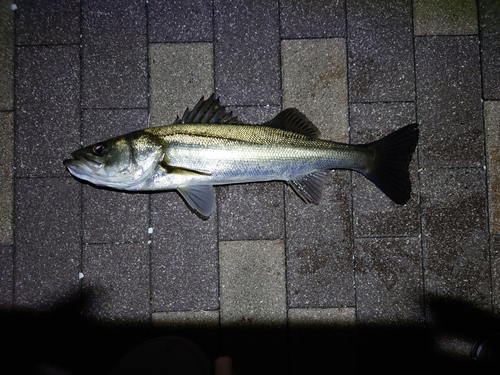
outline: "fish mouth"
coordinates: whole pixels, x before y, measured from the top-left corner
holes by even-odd
[[[72,174],[76,177],[88,180],[88,176],[98,174],[103,167],[103,163],[100,163],[93,160],[87,159],[79,155],[72,154],[73,159],[67,159],[63,161],[63,163],[69,171]]]

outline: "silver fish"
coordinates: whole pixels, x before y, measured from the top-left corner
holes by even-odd
[[[261,125],[251,125],[243,124],[220,104],[213,94],[206,100],[202,97],[193,110],[186,109],[183,116],[170,125],[148,128],[133,132],[85,147],[72,153],[73,159],[64,160],[64,164],[71,174],[94,185],[129,191],[140,191],[177,190],[194,210],[207,218],[213,212],[215,201],[214,185],[280,180],[286,181],[305,202],[318,204],[321,199],[324,184],[328,177],[331,169],[351,169],[364,175],[397,204],[404,204],[410,199],[411,187],[408,168],[418,141],[418,124],[408,125],[372,143],[355,145],[339,143],[321,139],[319,130],[302,114],[294,108],[284,110],[271,120]]]

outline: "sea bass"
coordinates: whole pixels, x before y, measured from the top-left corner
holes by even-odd
[[[137,191],[177,190],[191,207],[203,216],[208,217],[213,211],[215,203],[214,185],[218,185],[279,180],[286,181],[305,202],[318,204],[321,199],[323,187],[332,169],[350,169],[362,174],[371,181],[395,203],[404,204],[410,199],[411,187],[408,168],[418,141],[418,124],[408,125],[372,143],[353,145],[320,139],[320,132],[304,115],[294,108],[285,109],[272,119],[261,125],[243,124],[212,95],[206,100],[202,97],[192,110],[186,109],[183,116],[170,125],[154,127],[136,131],[85,147],[72,153],[73,159],[64,160],[64,164],[72,175],[91,184],[120,190]]]

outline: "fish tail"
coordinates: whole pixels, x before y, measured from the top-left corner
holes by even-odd
[[[417,144],[419,135],[418,124],[410,124],[389,134],[380,139],[365,146],[373,150],[374,154],[372,163],[366,168],[359,171],[371,181],[385,194],[396,203],[403,205],[410,199],[411,189],[411,185],[409,171],[409,166],[412,156]]]

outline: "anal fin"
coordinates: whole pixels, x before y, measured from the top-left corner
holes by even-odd
[[[296,180],[288,181],[289,184],[300,197],[307,203],[311,203],[318,204],[321,200],[324,187],[326,180],[330,174],[330,170],[321,170],[302,176]]]

